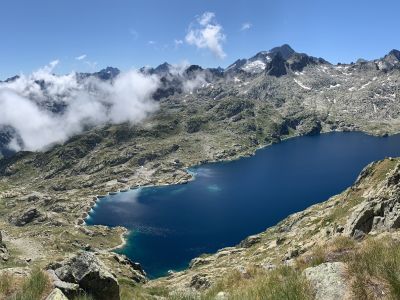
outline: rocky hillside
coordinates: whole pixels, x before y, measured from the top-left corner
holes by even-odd
[[[252,284],[269,277],[263,273],[273,269],[278,279],[282,277],[280,266],[290,265],[297,283],[313,282],[312,268],[304,273],[307,278],[303,281],[302,268],[314,267],[313,251],[320,247],[328,250],[320,266],[341,274],[347,270],[349,264],[341,254],[361,252],[365,243],[397,228],[397,196],[398,159],[390,159],[374,164],[366,169],[352,188],[326,202],[294,215],[264,233],[249,238],[236,247],[224,249],[215,254],[194,259],[189,270],[141,285],[145,280],[144,271],[137,264],[109,251],[120,244],[124,228],[88,227],[82,225],[96,195],[140,185],[174,183],[182,183],[192,179],[185,167],[208,161],[229,160],[254,153],[257,148],[294,136],[316,134],[323,132],[357,130],[380,135],[399,133],[399,104],[400,58],[399,51],[394,50],[380,59],[333,66],[324,60],[296,52],[286,45],[239,61],[226,69],[204,69],[198,66],[190,66],[178,71],[173,66],[165,64],[153,69],[145,68],[140,71],[160,77],[161,85],[153,95],[159,105],[158,110],[140,124],[111,124],[89,128],[60,145],[56,145],[43,152],[19,152],[0,160],[0,225],[2,236],[0,252],[0,265],[2,269],[10,268],[13,277],[27,277],[35,266],[49,270],[54,281],[67,294],[64,284],[73,288],[72,294],[81,291],[93,291],[93,287],[84,280],[106,274],[119,282],[118,289],[113,288],[114,293],[147,297],[154,294],[166,295],[171,291],[208,295],[225,297],[229,292],[233,298],[240,289],[240,282]],[[109,68],[94,74],[79,74],[81,79],[94,76],[104,81],[115,80],[120,70]],[[383,292],[389,295],[391,290],[387,279],[374,276],[370,293]],[[11,138],[18,138],[18,133],[9,128],[3,128],[0,138],[0,149],[6,149]],[[62,94],[55,107],[47,97],[42,107],[61,114],[64,100]],[[342,244],[351,245],[351,249],[335,250],[336,237],[348,238],[340,240]],[[77,266],[80,271],[70,276],[65,266]],[[351,294],[353,287],[345,280],[346,291]],[[37,82],[41,89],[49,88],[46,82]],[[397,235],[394,231],[390,235],[394,240]],[[307,288],[303,295],[310,295]],[[230,277],[231,283],[223,282]]]

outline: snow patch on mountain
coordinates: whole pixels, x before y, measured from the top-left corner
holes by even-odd
[[[266,66],[266,64],[260,60],[256,60],[256,61],[249,62],[245,64],[242,68],[243,71],[251,73],[259,73],[265,70]]]

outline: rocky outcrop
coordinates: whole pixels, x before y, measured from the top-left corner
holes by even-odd
[[[322,128],[320,121],[319,121],[315,119],[311,119],[309,120],[305,120],[301,122],[297,128],[299,132],[300,135],[305,136],[311,136],[319,134]]]
[[[81,289],[77,283],[74,283],[63,281],[57,276],[54,270],[47,270],[49,277],[52,281],[53,285],[55,288],[60,290],[64,294],[70,298],[73,298],[79,296],[79,295],[84,293],[83,289]]]
[[[143,283],[147,282],[147,276],[145,272],[139,263],[135,262],[134,262],[124,255],[114,253],[114,258],[118,263],[120,265],[126,266],[128,269],[130,274],[128,277],[137,283]]]
[[[254,236],[250,236],[243,240],[239,245],[240,247],[245,248],[249,248],[254,245],[260,242],[261,241],[261,237],[258,235],[252,235]]]
[[[355,208],[353,213],[349,219],[346,226],[347,235],[360,237],[372,231],[380,232],[383,231],[389,231],[395,229],[400,228],[400,189],[399,185],[400,179],[400,165],[397,165],[388,177],[383,187],[378,195],[373,195],[365,201],[361,203]],[[357,182],[370,175],[373,170],[374,165],[372,164],[361,173]]]
[[[201,266],[205,265],[210,264],[210,263],[215,261],[215,257],[211,256],[207,257],[198,257],[191,260],[189,264],[189,268],[193,269],[199,266]]]
[[[191,279],[190,283],[190,287],[193,288],[197,290],[206,289],[210,287],[211,285],[211,283],[206,274],[195,274]]]
[[[349,288],[348,283],[345,279],[345,264],[340,262],[335,262],[333,263],[324,263],[315,267],[311,267],[304,270],[304,274],[310,282],[312,286],[315,291],[315,299],[332,300],[337,300],[346,299],[346,294]]]
[[[95,299],[102,300],[119,300],[119,285],[117,279],[103,263],[96,257],[94,253],[88,252],[83,252],[66,261],[59,266],[55,266],[54,273],[56,277],[55,284],[56,286],[64,291],[68,290],[68,293],[73,294],[81,289],[86,293],[92,295]]]
[[[400,208],[399,197],[394,197],[387,200],[379,199],[375,199],[371,201],[360,204],[349,221],[347,227],[347,232],[351,235],[359,234],[360,231],[366,234],[372,231],[388,231],[394,229],[400,228]]]
[[[19,215],[15,215],[10,217],[9,220],[10,223],[16,226],[24,226],[29,223],[31,223],[34,221],[41,222],[45,220],[46,216],[40,211],[36,208],[35,207],[31,207],[26,210]]]

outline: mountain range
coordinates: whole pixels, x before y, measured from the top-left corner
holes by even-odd
[[[186,183],[193,178],[186,168],[203,163],[231,160],[254,154],[257,149],[292,137],[338,131],[358,131],[382,136],[400,133],[400,52],[394,49],[380,59],[362,60],[348,64],[332,64],[323,59],[296,52],[288,44],[255,54],[252,58],[238,60],[225,69],[163,64],[155,68],[145,67],[139,70],[140,76],[157,81],[151,99],[153,110],[138,122],[102,122],[86,127],[61,142],[51,144],[38,151],[26,151],[20,132],[8,124],[3,124],[0,133],[0,150],[4,156],[0,161],[0,262],[8,265],[17,275],[22,265],[28,269],[37,266],[58,272],[66,280],[71,280],[70,268],[96,262],[94,270],[107,266],[109,279],[118,278],[119,284],[128,290],[147,280],[139,265],[108,250],[121,245],[121,235],[127,232],[121,227],[84,226],[84,220],[98,198],[117,191],[141,186]],[[148,300],[167,296],[170,289],[188,291],[202,295],[214,287],[222,289],[230,284],[240,290],[235,280],[257,278],[259,269],[270,271],[283,262],[276,279],[293,274],[287,262],[298,263],[301,257],[306,267],[314,267],[323,261],[327,269],[312,269],[324,273],[318,278],[335,278],[336,291],[346,284],[338,275],[344,267],[342,259],[347,254],[363,257],[363,238],[370,240],[389,232],[397,226],[400,163],[398,159],[387,159],[366,167],[353,187],[328,201],[291,216],[265,232],[247,239],[235,247],[224,249],[215,254],[194,259],[189,269],[149,283],[136,293],[145,293]],[[96,73],[79,73],[66,77],[55,77],[73,81],[72,87],[55,90],[57,80],[37,80],[23,95],[48,115],[64,115],[75,91],[98,97],[103,83],[108,88],[125,73],[109,67]],[[369,285],[356,276],[354,270],[354,281],[375,293],[388,292],[388,288],[373,277]],[[0,82],[0,88],[19,81],[17,76]],[[18,144],[22,150],[14,153],[8,146],[11,141]],[[269,254],[273,261],[269,263],[258,259]],[[317,243],[326,251],[322,260]],[[78,253],[82,253],[64,264],[60,260],[73,257]],[[60,288],[77,287],[58,282]],[[222,290],[218,299],[226,299]],[[104,98],[106,108],[111,105]]]
[[[197,65],[179,66],[164,63],[155,68],[144,67],[139,70],[142,74],[157,76],[160,80],[160,85],[154,93],[153,98],[157,101],[166,101],[170,98],[177,98],[188,97],[194,92],[200,96],[221,99],[228,96],[264,100],[280,110],[292,101],[287,98],[297,98],[299,106],[307,106],[306,110],[311,109],[320,113],[330,115],[335,114],[337,120],[341,120],[341,124],[352,118],[354,114],[359,115],[367,124],[375,121],[387,123],[393,123],[398,117],[399,110],[395,100],[399,98],[397,79],[397,72],[400,67],[400,51],[392,50],[382,58],[369,61],[360,59],[356,63],[332,65],[325,60],[294,51],[290,46],[285,44],[267,51],[262,51],[248,59],[240,59],[235,62],[225,69],[219,68],[203,68]],[[68,93],[53,95],[47,92],[54,83],[42,79],[33,81],[36,89],[42,90],[44,96],[38,97],[34,95],[30,97],[43,109],[55,113],[62,113],[68,105],[69,97]],[[76,73],[77,83],[84,82],[89,78],[112,82],[121,72],[118,68],[108,67],[98,72],[92,73]],[[0,133],[0,152],[8,156],[13,152],[8,150],[6,146],[14,136],[18,136],[18,132],[4,125]],[[3,84],[9,84],[19,80],[19,75],[4,80]],[[347,124],[346,127],[360,127],[360,124]]]

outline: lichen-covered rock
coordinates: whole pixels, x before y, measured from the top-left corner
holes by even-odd
[[[324,263],[315,267],[311,267],[304,270],[304,274],[310,282],[312,286],[315,291],[315,299],[332,300],[337,300],[346,299],[346,294],[349,288],[348,283],[345,277],[345,264],[340,262],[335,262],[333,263]]]
[[[66,282],[78,284],[84,291],[91,295],[96,299],[101,300],[119,300],[119,285],[117,280],[113,274],[109,270],[92,252],[83,252],[67,261],[60,267],[55,270],[55,273],[60,280]]]
[[[195,274],[191,279],[190,283],[190,287],[195,289],[197,290],[209,288],[211,286],[211,282],[210,281],[205,274]]]
[[[54,270],[51,269],[47,271],[47,272],[52,282],[54,287],[58,289],[69,298],[74,298],[85,292],[79,287],[80,286],[76,283],[66,282],[61,280],[56,275]]]

